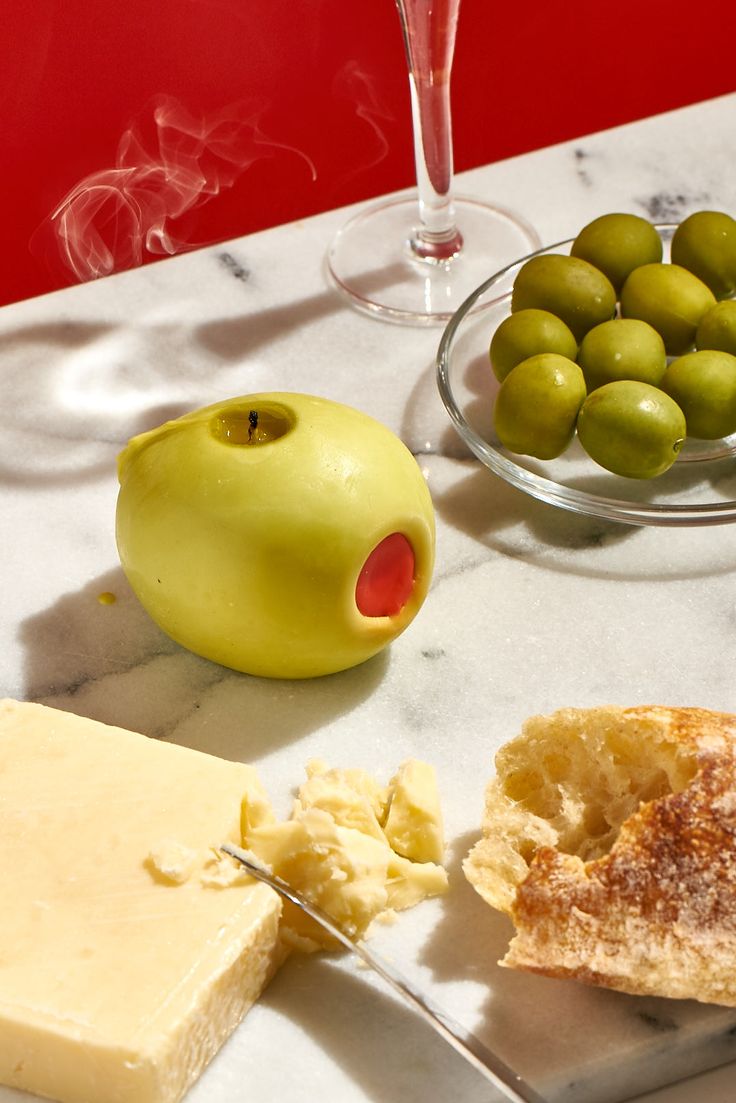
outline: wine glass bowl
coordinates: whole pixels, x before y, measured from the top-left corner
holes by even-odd
[[[384,319],[412,324],[445,324],[485,274],[541,244],[536,232],[522,217],[479,198],[453,197],[453,160],[450,101],[450,81],[460,0],[396,0],[405,46],[409,75],[417,184],[417,193],[389,198],[357,213],[337,234],[328,251],[327,266],[330,281],[357,309]]]
[[[493,408],[499,385],[489,363],[489,345],[495,329],[511,313],[511,293],[516,275],[527,259],[526,255],[484,280],[461,306],[444,330],[437,355],[437,385],[448,415],[465,445],[492,473],[536,499],[573,512],[636,525],[703,525],[736,522],[736,434],[718,441],[687,440],[672,468],[654,479],[630,479],[607,472],[586,455],[577,439],[556,459],[547,461],[512,453],[502,446],[493,428]],[[572,239],[536,251],[533,255],[569,254]],[[666,255],[674,225],[657,224]]]

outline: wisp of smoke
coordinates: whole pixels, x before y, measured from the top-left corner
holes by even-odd
[[[354,107],[356,115],[368,125],[375,138],[375,147],[363,163],[355,167],[341,177],[338,183],[342,185],[355,176],[374,167],[385,159],[390,147],[381,123],[393,121],[394,115],[379,99],[370,76],[355,59],[345,63],[336,75],[333,82],[333,92],[339,98],[347,99]]]
[[[154,137],[147,147],[139,127],[131,127],[121,136],[114,167],[90,174],[68,191],[44,225],[50,229],[62,261],[78,280],[86,281],[142,264],[146,255],[172,255],[192,246],[176,236],[172,224],[184,214],[214,198],[254,162],[276,148],[299,155],[310,168],[312,180],[317,179],[315,166],[305,153],[265,137],[258,126],[260,111],[235,103],[205,118],[196,118],[172,97],[159,97],[153,108]]]

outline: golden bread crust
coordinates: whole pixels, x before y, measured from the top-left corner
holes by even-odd
[[[736,716],[700,709],[651,706],[632,709],[564,710],[548,718],[535,718],[515,742],[514,765],[517,775],[525,738],[534,763],[544,759],[544,752],[581,737],[590,742],[592,779],[608,768],[600,747],[607,747],[614,758],[621,747],[632,748],[641,737],[641,762],[627,764],[633,776],[655,747],[657,762],[672,762],[669,791],[642,802],[624,818],[606,852],[585,861],[582,855],[592,840],[576,839],[577,853],[558,844],[562,837],[578,838],[558,812],[546,821],[557,842],[542,842],[526,855],[524,875],[499,888],[495,882],[509,866],[494,848],[494,831],[509,834],[507,814],[518,824],[525,813],[539,820],[540,791],[515,802],[507,794],[514,791],[513,770],[490,783],[483,839],[464,864],[469,879],[486,899],[505,901],[517,931],[501,964],[556,977],[568,977],[632,993],[687,998],[736,1006]],[[620,797],[615,785],[607,807],[607,816]],[[548,784],[543,800],[555,811]],[[576,803],[567,790],[568,810]],[[555,783],[564,790],[564,777]]]

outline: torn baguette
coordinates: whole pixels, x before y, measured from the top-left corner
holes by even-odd
[[[630,993],[685,998],[736,1006],[736,716],[699,709],[652,706],[632,708],[567,709],[526,722],[521,735],[503,747],[496,757],[497,776],[488,785],[482,837],[463,863],[467,878],[490,905],[509,914],[517,930],[501,965],[556,977],[568,977]]]

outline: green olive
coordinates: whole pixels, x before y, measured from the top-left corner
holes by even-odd
[[[639,380],[656,386],[664,374],[667,362],[663,340],[658,332],[647,323],[633,318],[608,320],[590,330],[583,339],[578,354],[578,362],[584,373],[588,391],[612,381],[622,379]]]
[[[656,477],[664,472],[674,463],[686,435],[685,416],[674,400],[658,388],[644,382],[621,380],[606,384],[592,392],[585,401],[579,413],[577,424],[578,437],[583,448],[596,463],[617,475],[640,479]]]
[[[688,436],[700,439],[713,440],[728,436],[736,431],[736,356],[726,352],[710,350],[700,350],[685,355],[675,360],[668,366],[661,384],[662,389],[674,399],[683,411],[686,420]]]
[[[697,349],[719,350],[736,355],[736,300],[726,300],[718,303],[705,314],[697,328],[695,342]]]
[[[653,263],[638,267],[628,277],[621,292],[621,313],[623,317],[636,318],[647,322],[661,334],[668,355],[675,356],[688,351],[693,345],[697,328],[704,315],[715,305],[715,297],[708,287],[688,270],[676,264]]]
[[[705,283],[718,299],[724,299],[736,292],[736,220],[724,212],[700,211],[689,216],[676,228],[671,245],[671,257],[673,262],[689,270]]]
[[[511,305],[512,312],[533,308],[547,310],[561,318],[579,342],[589,329],[614,315],[616,304],[616,292],[607,277],[587,261],[575,257],[556,254],[531,257],[519,271],[514,282]]]
[[[652,224],[640,216],[626,213],[610,213],[597,218],[585,226],[576,237],[571,248],[571,255],[588,261],[605,274],[618,293],[632,270],[644,264],[661,262],[663,253],[661,238]]]
[[[511,314],[496,329],[490,344],[490,357],[492,368],[498,380],[502,381],[517,364],[531,356],[547,352],[553,352],[574,360],[577,353],[577,343],[570,329],[561,319],[547,311],[530,308]]]
[[[583,374],[579,366],[570,359],[554,353],[543,353],[526,359],[512,369],[501,385],[496,400],[494,411],[494,424],[499,440],[511,452],[530,455],[542,459],[551,459],[562,453],[570,442],[574,434],[577,415],[586,394]]]

